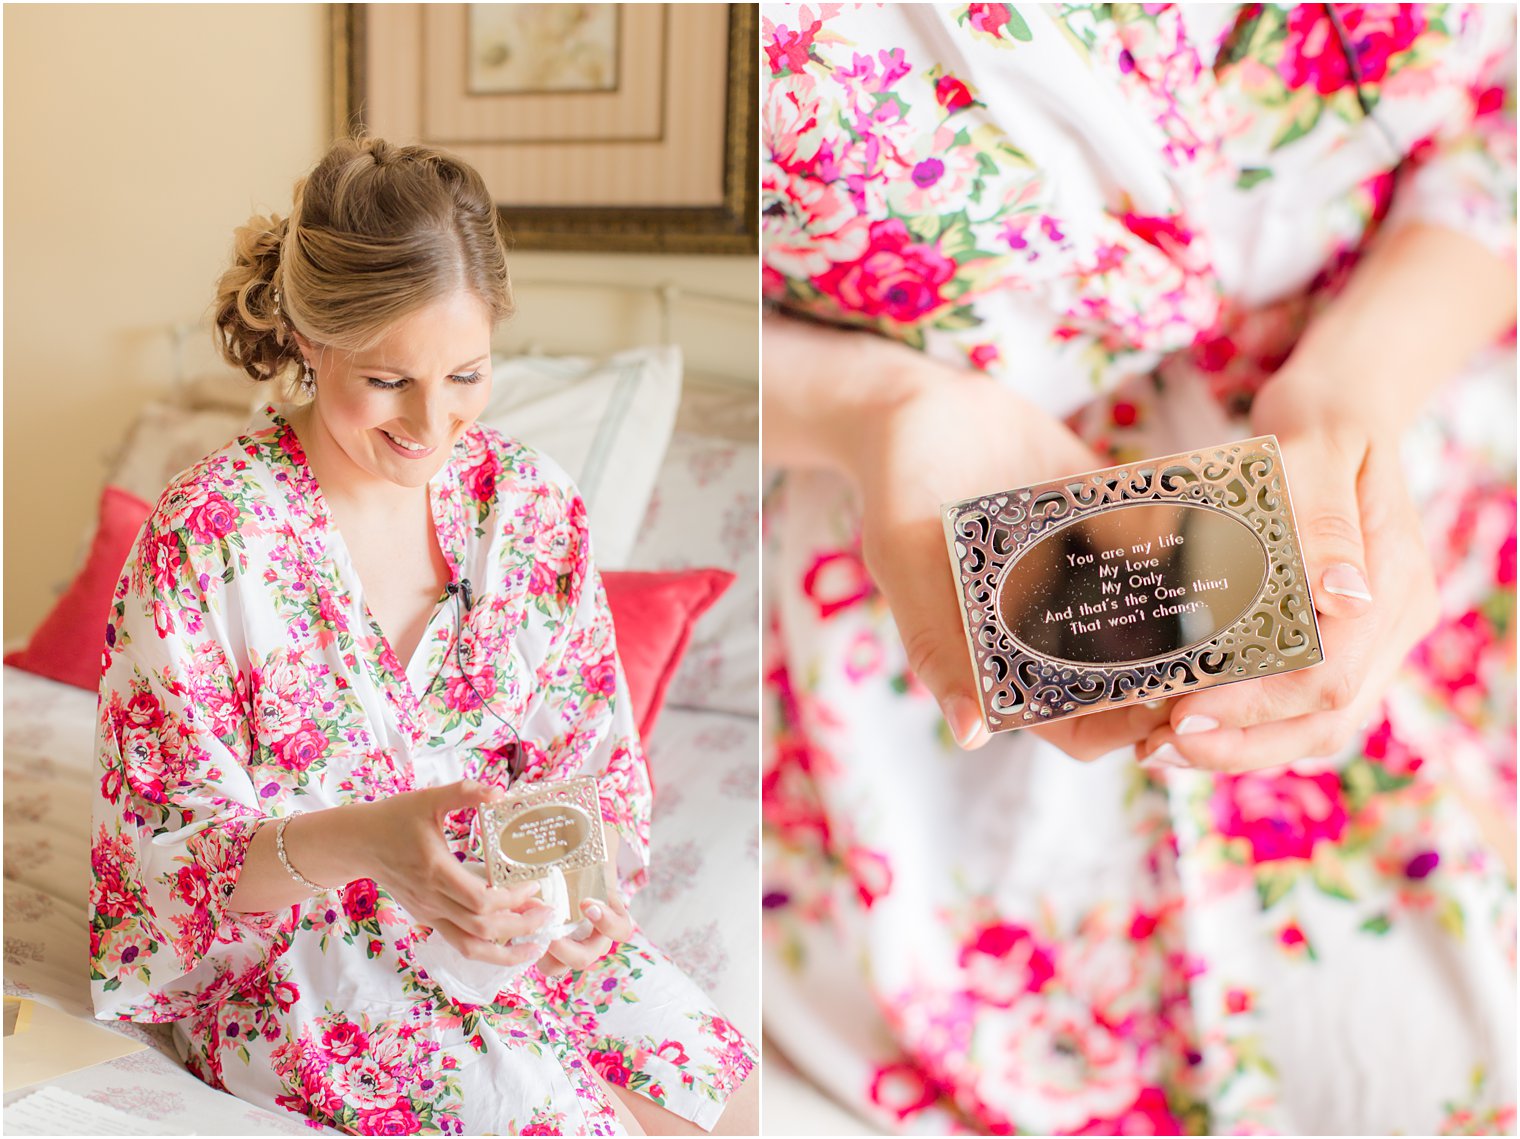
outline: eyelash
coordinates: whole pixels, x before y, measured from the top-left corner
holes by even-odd
[[[373,387],[380,390],[391,391],[399,390],[407,382],[405,379],[392,382],[372,377],[367,377],[368,383]],[[480,382],[483,374],[477,371],[469,374],[452,376],[451,378],[462,384],[474,384]]]

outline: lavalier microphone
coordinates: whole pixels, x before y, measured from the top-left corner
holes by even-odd
[[[461,578],[458,582],[452,581],[446,585],[446,593],[451,596],[458,594],[462,596],[463,608],[466,613],[472,608],[473,604],[472,586],[468,578]]]
[[[479,690],[466,665],[463,649],[465,619],[473,604],[473,591],[470,579],[463,578],[448,582],[445,587],[446,594],[455,599],[458,606],[459,634],[456,638],[454,647],[455,657],[461,676],[479,701],[482,708],[511,731],[514,740],[508,758],[508,777],[509,785],[522,774],[523,762],[521,739],[515,727],[492,707],[488,695]],[[437,685],[441,672],[441,667],[426,691],[430,694]]]

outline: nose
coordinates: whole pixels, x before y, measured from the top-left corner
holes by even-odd
[[[436,446],[447,440],[450,429],[450,416],[447,397],[443,392],[420,390],[423,385],[416,385],[407,408],[407,423],[415,439],[429,446]]]

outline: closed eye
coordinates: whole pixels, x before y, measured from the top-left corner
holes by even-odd
[[[374,377],[366,377],[367,381],[371,387],[381,390],[391,391],[398,390],[411,381],[405,378],[395,381],[388,381]],[[481,372],[477,371],[467,374],[456,374],[450,377],[457,383],[466,384],[474,384],[480,382],[483,377]]]

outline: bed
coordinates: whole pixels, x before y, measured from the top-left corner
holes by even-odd
[[[493,346],[501,353],[492,405],[508,429],[549,452],[577,477],[588,503],[601,568],[671,572],[713,566],[735,574],[733,585],[695,624],[683,663],[668,679],[663,709],[646,743],[656,787],[650,879],[633,906],[642,928],[702,985],[740,1029],[758,1042],[758,458],[754,303],[660,285],[648,288],[518,281],[522,309]],[[5,990],[79,1019],[92,1019],[87,972],[88,823],[94,795],[94,693],[8,665],[4,670]],[[7,1108],[45,1087],[88,1114],[100,1133],[118,1133],[120,1110],[154,1134],[296,1134],[310,1129],[301,1117],[265,1111],[205,1086],[181,1068],[164,1028],[110,1022],[107,1029],[147,1045],[133,1053],[4,1094]],[[212,363],[199,325],[171,329],[173,376],[164,397],[143,411],[110,461],[110,480],[148,499],[153,485],[236,433],[252,394]],[[552,353],[564,340],[585,345],[587,329],[600,329],[599,354],[568,359]],[[696,340],[682,366],[681,340]],[[730,354],[711,347],[724,342],[740,346]]]

